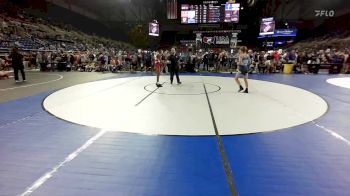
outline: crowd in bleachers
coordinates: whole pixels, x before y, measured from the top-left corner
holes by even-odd
[[[40,68],[44,71],[58,69],[69,69],[73,68],[77,70],[102,70],[103,64],[98,64],[103,58],[106,63],[111,62],[113,56],[115,57],[117,52],[121,51],[125,54],[134,47],[126,43],[92,35],[85,34],[69,25],[57,23],[47,20],[29,15],[25,11],[8,1],[0,1],[0,68],[1,74],[5,73],[10,70],[11,63],[8,57],[12,48],[17,47],[24,57],[23,62],[25,68]]]
[[[152,70],[156,53],[160,53],[162,57],[163,68],[163,72],[166,72],[167,59],[170,54],[168,50],[162,51],[148,51],[136,50],[129,44],[86,34],[68,25],[56,23],[29,15],[11,3],[0,4],[0,70],[5,71],[10,69],[10,62],[7,57],[11,48],[15,47],[19,48],[24,57],[23,62],[25,68],[39,69],[43,71],[59,70],[76,71],[109,71],[113,72],[124,71],[144,71]],[[285,50],[280,49],[263,51],[257,51],[249,50],[249,55],[251,59],[250,69],[250,73],[279,73],[283,71],[283,66],[288,63],[294,65],[294,72],[299,73],[308,73],[313,72],[314,65],[319,66],[323,64],[342,66],[339,72],[348,73],[350,62],[348,44],[350,44],[349,34],[345,32],[335,38],[332,36],[320,37],[295,44],[292,48]],[[192,72],[199,71],[235,72],[237,65],[237,53],[233,53],[223,50],[202,50],[186,49],[178,52],[180,70]]]
[[[6,1],[4,2],[0,2],[0,22],[1,26],[0,35],[0,48],[8,48],[14,45],[20,49],[60,50],[69,51],[69,50],[80,51],[93,48],[110,47],[129,49],[133,47],[126,43],[91,35],[86,34],[76,29],[69,25],[60,23],[53,22],[48,19],[39,18],[26,13],[26,12],[10,2]]]
[[[16,47],[23,51],[64,51],[62,52],[71,51],[102,50],[113,48],[124,49],[129,49],[133,47],[126,43],[91,35],[88,35],[68,25],[56,23],[51,21],[29,15],[26,12],[10,2],[6,1],[0,1],[0,50],[6,53],[11,48]]]

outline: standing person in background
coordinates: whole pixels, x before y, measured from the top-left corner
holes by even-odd
[[[145,60],[144,58],[145,64],[145,71],[147,72],[150,68],[152,64],[152,55],[150,51],[146,51],[144,56]]]
[[[273,73],[274,68],[273,61],[273,57],[271,53],[272,52],[267,52],[266,55],[266,59],[265,63],[267,68],[267,73]]]
[[[74,70],[78,70],[78,68],[75,64],[75,58],[73,54],[70,54],[69,59],[69,61],[71,68],[74,68]]]
[[[141,68],[142,70],[142,56],[140,48],[137,52],[137,66]]]
[[[175,48],[172,48],[171,50],[171,54],[168,59],[170,62],[169,73],[170,71],[170,81],[172,85],[173,81],[174,75],[176,75],[177,83],[180,84],[181,84],[178,72],[179,72],[179,66],[178,64],[179,58],[176,54],[176,52]]]
[[[297,58],[295,50],[291,50],[293,51],[288,52],[287,57],[287,62],[293,64],[295,64],[297,59]]]
[[[243,46],[240,49],[240,53],[238,59],[238,64],[237,73],[235,79],[236,82],[239,86],[239,92],[243,91],[244,93],[248,93],[248,73],[249,69],[248,67],[250,63],[250,58],[248,54],[247,53],[247,47]],[[246,89],[244,91],[244,89],[241,84],[238,78],[240,74],[243,75]]]
[[[259,54],[258,59],[258,69],[259,73],[265,73],[266,71],[266,63],[265,52],[263,51]]]
[[[344,54],[344,58],[343,69],[343,73],[346,73],[344,74],[348,73],[350,65],[350,58],[349,54],[350,54],[349,50],[346,50]]]
[[[206,52],[203,57],[203,69],[204,71],[208,71],[209,69],[209,62],[210,54],[207,52]]]
[[[46,70],[43,70],[42,65],[42,56],[41,52],[38,52],[36,56],[36,61],[37,65],[41,71],[44,71]]]
[[[132,60],[131,63],[132,70],[137,71],[138,67],[138,57],[136,53],[131,56]]]
[[[225,50],[224,50],[219,54],[218,61],[219,59],[219,63],[216,71],[220,71],[224,68],[225,68],[226,63],[227,59],[227,55]]]
[[[31,53],[30,56],[29,65],[31,69],[37,69],[36,54],[35,53]]]
[[[211,49],[209,56],[209,66],[208,71],[210,71],[214,68],[215,64],[215,55],[213,51]]]
[[[23,81],[26,81],[24,70],[23,61],[23,55],[19,53],[17,47],[13,48],[11,54],[10,53],[9,57],[12,61],[12,66],[14,70],[15,80],[15,82],[19,82],[18,71],[20,71],[22,76]]]
[[[203,59],[202,56],[203,58],[202,50],[198,50],[200,51],[196,54],[196,63],[195,68],[196,66],[197,71],[199,71],[202,63],[203,63]]]
[[[163,53],[162,51],[161,58],[161,62],[162,72],[165,73],[166,73],[166,70],[165,70],[167,66],[168,52],[169,51],[164,51]]]

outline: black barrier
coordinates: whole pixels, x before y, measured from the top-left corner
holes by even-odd
[[[60,71],[66,71],[67,69],[67,63],[65,62],[61,62],[57,63],[57,70]]]
[[[322,69],[327,69],[330,71],[327,73],[332,74],[339,74],[341,71],[343,65],[342,64],[326,63],[324,64],[311,64],[308,66],[310,74],[311,73],[318,74],[319,70]]]

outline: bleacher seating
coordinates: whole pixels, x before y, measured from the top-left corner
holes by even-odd
[[[58,50],[57,49],[71,51],[86,50],[88,46],[97,48],[101,46],[109,47],[112,46],[118,48],[133,48],[131,45],[117,41],[94,36],[88,35],[77,30],[68,25],[62,24],[57,24],[38,18],[26,15],[20,8],[17,8],[17,15],[12,15],[6,11],[8,4],[0,4],[0,29],[1,37],[0,48],[9,48],[16,46],[21,49],[26,50],[51,49]],[[15,6],[11,5],[12,11]],[[6,24],[4,28],[2,22]]]

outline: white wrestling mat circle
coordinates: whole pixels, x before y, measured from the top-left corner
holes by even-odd
[[[233,79],[234,78],[205,76],[181,76],[182,85],[175,84],[171,85],[167,76],[161,76],[161,83],[165,82],[162,88],[157,89],[155,85],[155,75],[146,77],[133,77],[113,79],[93,82],[77,85],[60,90],[52,94],[45,99],[43,105],[48,112],[59,118],[70,122],[111,131],[118,131],[154,135],[215,135],[213,124],[204,88],[205,85],[218,129],[219,135],[231,135],[252,133],[272,131],[291,127],[309,122],[322,116],[327,110],[327,104],[322,98],[308,91],[291,86],[275,83],[256,80],[249,80],[250,88],[250,94],[237,93],[238,88]]]
[[[328,79],[327,82],[334,85],[341,87],[350,89],[350,77],[347,77],[343,78],[336,78]]]

